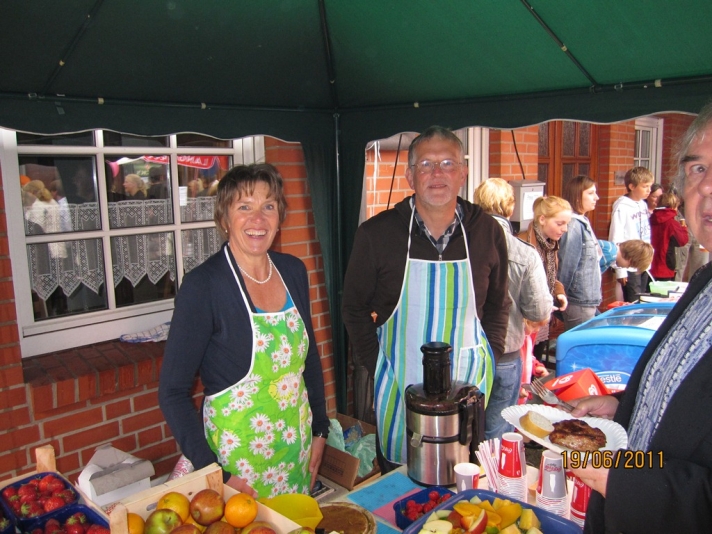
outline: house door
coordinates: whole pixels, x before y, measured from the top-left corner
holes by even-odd
[[[569,121],[550,121],[539,125],[538,172],[538,180],[547,183],[547,194],[561,196],[564,183],[568,180],[578,175],[586,175],[597,181],[597,161],[596,157],[598,136],[598,126],[590,123]],[[587,215],[595,228],[595,212]]]

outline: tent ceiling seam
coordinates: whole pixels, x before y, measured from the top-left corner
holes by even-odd
[[[527,0],[520,0],[530,13],[551,38],[555,41],[557,45],[565,54],[574,65],[583,73],[593,86],[597,86],[599,85],[593,77],[571,52],[568,48],[551,29],[548,25],[536,12],[533,7],[529,4]]]
[[[91,10],[85,17],[83,22],[77,31],[69,44],[61,56],[54,70],[50,75],[43,88],[40,94],[47,94],[55,80],[58,76],[64,66],[69,60],[76,47],[89,26],[96,17],[101,6],[104,0],[96,0]]]
[[[570,96],[588,93],[592,94],[638,90],[659,89],[667,87],[712,82],[712,74],[700,76],[653,80],[640,82],[629,82],[578,88],[502,95],[494,95],[464,99],[439,100],[368,106],[342,107],[337,114],[356,113],[367,111],[377,111],[439,106],[476,104],[497,101],[506,101],[557,96]],[[50,96],[33,93],[24,93],[0,91],[0,99],[20,100],[92,104],[194,109],[207,110],[244,111],[262,111],[296,113],[313,113],[334,115],[336,110],[329,108],[281,107],[175,102],[162,102],[139,100],[80,97],[62,95]]]
[[[332,52],[331,41],[324,0],[318,0],[320,19],[320,24],[328,77],[329,89],[335,114],[338,111],[339,105],[338,93],[336,89],[336,75]]]

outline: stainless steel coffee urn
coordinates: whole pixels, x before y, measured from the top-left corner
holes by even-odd
[[[455,484],[454,465],[463,462],[476,462],[475,452],[480,442],[484,440],[484,396],[476,386],[451,379],[451,345],[441,342],[431,342],[421,346],[424,383],[408,386],[405,391],[407,438],[408,442],[407,455],[408,474],[414,481],[426,485],[450,485]]]

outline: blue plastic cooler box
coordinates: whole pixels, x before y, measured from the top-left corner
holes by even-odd
[[[620,391],[624,389],[637,362],[646,346],[675,303],[670,302],[625,305],[607,311],[560,335],[556,343],[556,374],[559,376],[586,368],[591,368],[611,391]]]

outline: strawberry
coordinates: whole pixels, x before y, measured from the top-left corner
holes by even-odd
[[[37,497],[37,488],[33,485],[28,483],[21,485],[17,491],[17,493],[21,498],[24,496],[32,496]]]
[[[62,528],[60,522],[55,518],[49,518],[45,523],[44,530],[44,534],[51,534]]]
[[[38,478],[33,478],[28,481],[28,485],[29,484],[33,486],[37,489],[39,488],[39,483],[40,479]]]
[[[65,526],[68,525],[78,524],[85,525],[87,524],[87,519],[86,515],[82,512],[76,512],[68,518],[65,522]]]
[[[64,489],[64,490],[54,493],[53,496],[61,497],[67,504],[74,502],[77,498],[75,492],[69,488]]]
[[[22,504],[21,509],[21,515],[25,518],[32,518],[37,517],[43,514],[44,512],[43,508],[35,501]]]
[[[51,482],[57,479],[55,475],[51,474],[47,474],[39,480],[39,490],[42,492],[47,491]]]
[[[65,489],[65,482],[61,478],[55,477],[48,483],[48,490],[50,493],[54,493],[58,491],[61,491]]]
[[[17,495],[17,488],[14,486],[6,486],[2,491],[2,495],[8,500],[12,497]]]
[[[66,505],[65,500],[60,497],[49,497],[44,504],[44,512],[50,512]]]
[[[36,502],[40,496],[36,493],[32,493],[26,492],[24,493],[26,494],[20,495],[20,502],[23,504],[31,502]]]
[[[83,525],[79,523],[71,524],[69,524],[65,523],[64,529],[66,533],[67,534],[85,534],[85,530]]]
[[[38,527],[38,528],[33,529],[30,533],[31,534],[44,534],[42,529]]]
[[[110,534],[110,530],[107,528],[97,524],[93,524],[87,532],[87,534]]]

